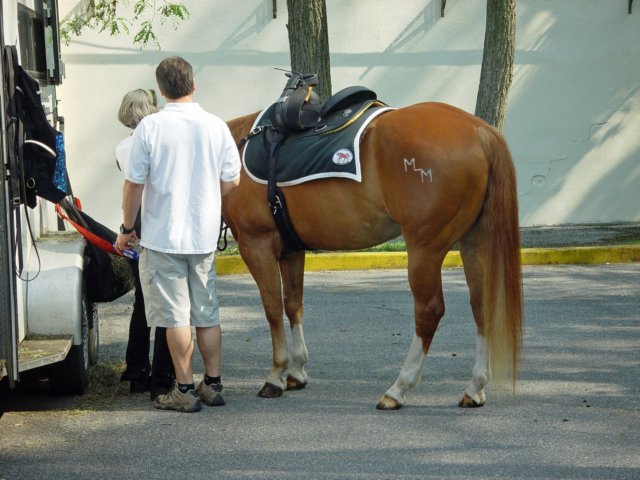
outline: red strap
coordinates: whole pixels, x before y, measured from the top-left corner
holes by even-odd
[[[84,237],[91,243],[102,249],[108,252],[119,256],[123,256],[122,253],[117,250],[106,240],[100,237],[94,233],[81,226],[72,220],[66,215],[64,214],[60,204],[56,204],[56,210],[59,216],[73,225],[80,234]]]

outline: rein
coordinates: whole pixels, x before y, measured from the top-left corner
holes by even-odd
[[[216,250],[220,252],[225,251],[228,245],[227,235],[229,227],[224,221],[221,217],[220,229],[217,244]],[[222,241],[222,246],[220,245]]]
[[[216,251],[222,252],[226,250],[228,246],[227,234],[229,229],[229,227],[225,222],[221,216],[220,228],[217,242]],[[266,128],[264,126],[260,126],[253,129],[244,137],[237,143],[238,151],[253,137],[261,132]]]

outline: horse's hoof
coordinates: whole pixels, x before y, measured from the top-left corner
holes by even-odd
[[[287,390],[300,390],[305,388],[307,383],[308,382],[303,382],[292,376],[288,376],[287,379]]]
[[[270,383],[266,383],[259,392],[258,396],[262,398],[275,398],[283,395],[283,389],[274,385]]]
[[[402,404],[396,400],[386,395],[381,398],[376,407],[379,410],[397,410],[401,408]]]
[[[468,395],[465,393],[461,400],[459,401],[458,406],[462,408],[477,408],[481,407],[485,404],[484,403],[480,403],[474,400]]]

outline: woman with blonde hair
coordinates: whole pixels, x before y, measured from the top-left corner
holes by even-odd
[[[133,131],[142,119],[148,115],[159,111],[156,94],[154,90],[150,89],[137,89],[127,92],[123,98],[118,113],[118,120],[125,126],[129,128]],[[116,161],[120,170],[123,170],[124,162],[128,161],[132,140],[131,134],[118,143],[116,147]]]
[[[150,391],[152,401],[159,394],[165,393],[173,386],[173,367],[167,344],[165,328],[157,327],[155,331],[155,338],[152,366],[149,361],[150,345],[150,328],[147,324],[143,294],[140,284],[138,265],[137,260],[131,260],[130,263],[135,283],[133,311],[131,316],[128,342],[126,352],[126,370],[122,373],[121,381],[130,381],[130,392],[141,392]],[[118,113],[118,120],[133,131],[144,117],[159,111],[155,91],[150,89],[137,89],[128,92],[124,95]],[[130,134],[118,143],[115,149],[116,161],[119,169],[124,172],[131,150],[133,136]],[[140,220],[140,211],[133,226],[138,239],[142,234]]]

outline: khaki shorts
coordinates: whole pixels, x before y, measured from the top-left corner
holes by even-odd
[[[216,292],[216,279],[214,253],[200,254],[173,254],[143,249],[139,260],[140,280],[144,297],[147,326],[171,328],[187,326],[210,327],[219,325],[219,307]]]

